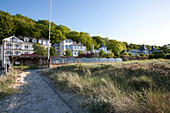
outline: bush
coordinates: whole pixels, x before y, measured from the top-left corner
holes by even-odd
[[[128,54],[129,56],[133,56],[132,53],[129,52]]]
[[[162,52],[155,52],[149,55],[149,59],[155,59],[162,58],[166,58],[166,54]]]
[[[128,55],[128,53],[126,52],[124,52],[123,55]]]
[[[143,53],[141,53],[140,56],[145,56],[145,54]]]

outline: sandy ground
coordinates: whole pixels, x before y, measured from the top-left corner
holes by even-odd
[[[18,76],[17,81],[16,83],[11,86],[13,87],[18,88],[22,88],[21,89],[19,93],[8,97],[6,99],[0,100],[0,113],[42,113],[72,113],[71,109],[61,100],[58,96],[42,79],[39,75],[36,70],[32,70],[27,72],[22,73]]]

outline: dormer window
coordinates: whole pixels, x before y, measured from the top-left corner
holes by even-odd
[[[42,45],[43,44],[43,40],[41,40]]]
[[[35,39],[33,39],[33,42],[37,42],[37,40]]]
[[[26,42],[29,42],[29,39],[28,38],[24,38],[25,43]]]

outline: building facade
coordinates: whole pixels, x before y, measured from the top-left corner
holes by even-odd
[[[48,45],[49,41],[47,39],[43,38],[39,38],[38,40],[32,37],[18,36],[19,37],[13,36],[6,38],[2,40],[1,49],[1,56],[2,64],[10,63],[9,56],[18,56],[22,54],[33,54],[34,52],[33,44],[35,43],[39,43],[43,45],[46,48],[48,48]]]
[[[62,40],[58,43],[55,44],[51,47],[54,47],[56,49],[58,57],[59,56],[64,56],[66,50],[69,49],[71,52],[73,57],[74,55],[74,57],[78,56],[78,52],[81,51],[85,53],[86,53],[86,46],[84,46],[81,42],[77,43],[74,41],[70,39],[65,39],[63,40]]]
[[[99,47],[98,49],[94,49],[94,45],[92,45],[92,47],[93,51],[92,49],[93,53],[100,53],[101,49],[102,50],[106,53],[111,53],[111,51],[106,49],[108,48],[102,43]],[[89,53],[91,53],[91,51],[86,52]]]
[[[151,50],[148,50],[144,44],[143,44],[140,50],[132,49],[127,52],[128,53],[132,53],[132,55],[136,55],[136,54],[140,55],[142,53],[151,55],[150,54],[156,51],[159,52],[161,50],[157,50],[153,45]]]

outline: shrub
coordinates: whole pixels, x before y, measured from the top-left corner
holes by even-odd
[[[145,54],[143,53],[141,53],[140,56],[145,56]]]
[[[128,53],[126,52],[124,52],[123,55],[128,55]]]
[[[166,58],[166,54],[162,52],[155,52],[149,55],[149,59],[155,59],[162,58]]]
[[[128,54],[129,56],[133,56],[132,53],[129,52]]]

